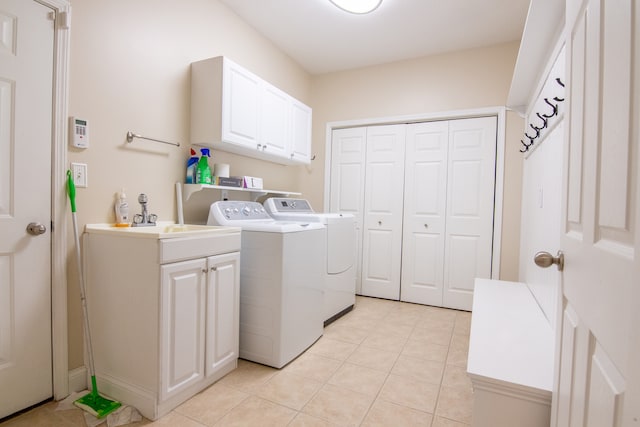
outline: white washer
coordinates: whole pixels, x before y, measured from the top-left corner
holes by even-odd
[[[323,224],[277,221],[271,218],[260,203],[240,201],[218,201],[210,206],[208,224],[241,227],[240,292],[240,357],[249,360],[277,368],[283,367],[309,347],[323,334],[323,267],[325,254],[324,239],[324,228]]]
[[[286,198],[270,198],[264,202],[264,206],[267,211],[274,219],[294,221],[306,221],[323,224],[325,228],[326,249],[325,284],[324,312],[325,326],[352,309],[355,302],[355,247],[356,243],[355,218],[352,214],[328,213],[315,213],[307,200]]]

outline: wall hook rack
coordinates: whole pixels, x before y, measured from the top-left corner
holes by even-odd
[[[165,144],[172,145],[179,147],[180,147],[180,143],[178,142],[169,142],[153,138],[146,137],[138,134],[136,134],[130,131],[128,131],[126,137],[127,142],[130,143],[132,142],[134,138],[136,138],[148,140]]]
[[[549,114],[537,112],[536,111],[535,116],[542,121],[542,125],[540,127],[536,126],[532,123],[529,123],[529,127],[536,133],[532,136],[525,131],[524,136],[530,141],[528,143],[521,139],[520,141],[523,147],[519,151],[522,153],[526,153],[534,143],[536,139],[541,137],[541,131],[550,127],[550,119],[559,114],[559,103],[564,101],[565,99],[555,95],[551,100],[548,98],[543,98],[545,104],[552,108],[552,110]],[[566,87],[559,77],[554,80],[563,88]],[[552,101],[556,101],[555,105]]]

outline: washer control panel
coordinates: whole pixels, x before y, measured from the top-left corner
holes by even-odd
[[[275,198],[270,198],[265,202],[265,206],[267,211],[276,213],[283,213],[287,212],[294,213],[312,213],[314,212],[310,205],[308,201],[304,199],[282,198],[273,197]]]
[[[228,221],[243,220],[267,220],[272,219],[261,204],[257,202],[237,201],[220,201],[212,204],[210,208],[211,213],[215,213],[216,216],[221,215]]]

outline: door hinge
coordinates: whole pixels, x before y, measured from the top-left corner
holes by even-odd
[[[70,27],[70,13],[65,11],[61,11],[56,14],[56,24],[58,29],[69,29]]]

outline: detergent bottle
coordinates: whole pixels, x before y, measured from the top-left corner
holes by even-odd
[[[210,156],[210,150],[206,148],[200,148],[201,156],[197,164],[196,183],[203,184],[212,184],[212,177],[211,170],[208,163],[208,159]]]
[[[129,208],[124,188],[118,195],[118,198],[115,204],[116,227],[129,227]]]
[[[190,148],[190,153],[191,157],[187,160],[186,176],[185,183],[190,184],[196,184],[197,168],[199,160],[198,156],[196,155],[196,151],[192,148]]]

